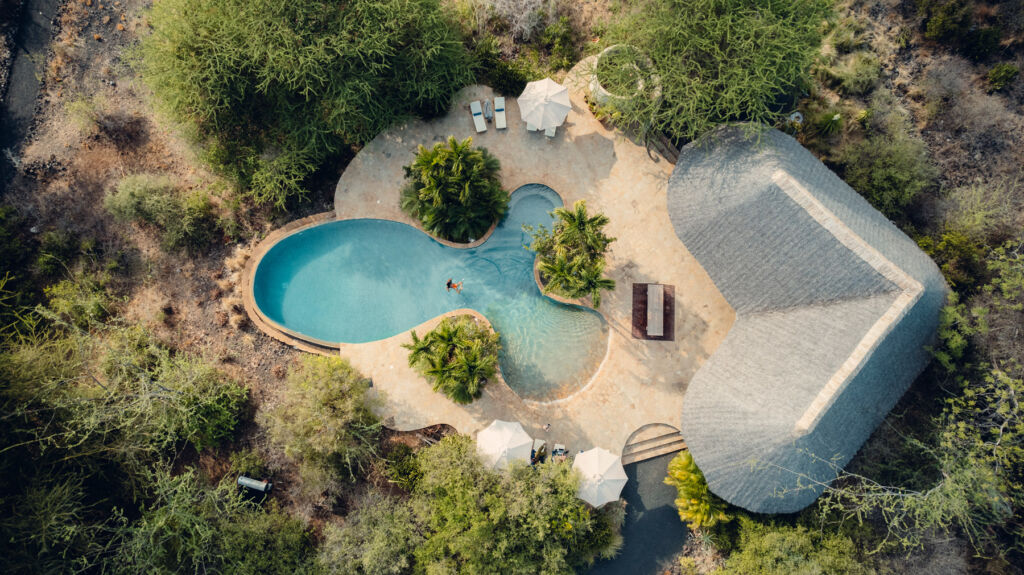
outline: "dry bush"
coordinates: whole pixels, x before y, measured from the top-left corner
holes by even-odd
[[[226,312],[234,314],[245,314],[243,299],[237,296],[233,296],[222,299],[222,307]]]
[[[243,314],[235,314],[231,316],[229,321],[230,325],[236,329],[243,329],[248,323],[248,316]]]
[[[1006,179],[999,181],[973,184],[948,191],[944,200],[943,222],[948,229],[955,230],[965,234],[977,241],[993,244],[997,244],[1006,239],[1020,226],[1021,206],[1024,201],[1024,186],[1019,179],[1013,180]]]
[[[552,9],[556,8],[554,1],[536,0],[486,0],[494,14],[506,20],[509,24],[511,33],[517,40],[526,41],[530,40],[542,22],[542,11],[547,3],[549,11],[553,13]]]
[[[239,244],[234,249],[233,253],[225,261],[225,265],[230,272],[236,273],[243,270],[250,256],[251,246],[247,246]]]

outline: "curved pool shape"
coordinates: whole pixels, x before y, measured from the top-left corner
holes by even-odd
[[[484,314],[501,336],[500,366],[505,380],[522,398],[549,400],[566,396],[586,383],[596,370],[606,352],[608,329],[602,315],[590,309],[556,302],[540,293],[533,275],[534,253],[524,248],[531,238],[521,230],[524,224],[551,226],[550,211],[563,203],[554,190],[539,184],[530,184],[517,189],[511,196],[508,214],[484,244],[474,248],[450,248],[409,225],[387,220],[361,219],[334,221],[310,227],[282,239],[264,255],[255,272],[253,286],[255,303],[264,316],[289,331],[327,342],[362,343],[387,338],[411,329],[432,318],[460,308],[472,308]],[[446,279],[464,283],[462,293],[445,290]]]

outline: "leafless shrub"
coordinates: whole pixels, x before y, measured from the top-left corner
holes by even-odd
[[[508,21],[512,34],[517,40],[528,41],[540,26],[542,19],[542,13],[545,3],[550,4],[549,8],[554,8],[552,1],[538,0],[486,0],[494,14]]]

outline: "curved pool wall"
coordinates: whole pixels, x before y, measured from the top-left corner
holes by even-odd
[[[362,343],[384,339],[409,330],[430,319],[461,308],[472,308],[484,314],[501,337],[500,365],[505,381],[523,398],[542,401],[561,398],[583,386],[596,371],[607,350],[608,327],[602,316],[592,309],[552,301],[538,290],[533,271],[535,254],[525,248],[531,238],[522,230],[523,224],[552,226],[551,210],[562,205],[561,197],[547,186],[529,183],[512,193],[507,215],[483,244],[472,248],[447,247],[414,227],[390,220],[360,219],[333,221],[306,228],[280,240],[259,261],[252,280],[255,305],[266,318],[288,331],[327,343]],[[464,283],[462,293],[446,290],[446,279]]]

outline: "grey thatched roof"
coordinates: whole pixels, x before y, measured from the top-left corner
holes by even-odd
[[[924,347],[933,339],[947,287],[937,267],[914,243],[791,137],[774,130],[761,133],[759,140],[747,137],[742,128],[727,128],[683,149],[668,186],[668,208],[676,233],[738,314],[730,332],[688,385],[682,417],[682,434],[713,492],[732,503],[758,513],[796,512],[814,501],[839,468],[848,462],[930,359]]]

